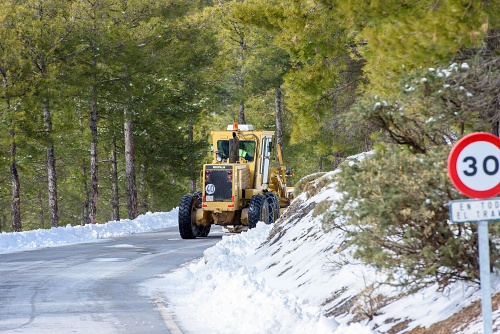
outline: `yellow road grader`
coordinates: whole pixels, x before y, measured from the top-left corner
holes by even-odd
[[[208,236],[212,225],[220,225],[232,232],[240,232],[256,226],[257,222],[261,221],[267,224],[273,223],[289,205],[293,195],[293,188],[287,186],[287,180],[291,175],[284,165],[279,144],[275,144],[274,131],[255,131],[252,125],[234,123],[222,131],[211,131],[214,147],[212,163],[204,164],[201,176],[202,191],[192,194],[183,195],[180,202],[178,219],[179,231],[182,239],[191,239]]]

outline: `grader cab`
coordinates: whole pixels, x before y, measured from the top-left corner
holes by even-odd
[[[293,195],[293,188],[287,187],[287,179],[290,175],[283,163],[280,146],[274,143],[274,131],[255,131],[252,125],[241,125],[235,123],[228,126],[226,131],[212,131],[214,153],[212,162],[203,166],[201,178],[202,191],[182,196],[179,207],[178,221],[180,234],[183,239],[189,239],[208,236],[212,225],[220,225],[232,232],[240,232],[256,226],[257,222],[262,221],[268,224],[273,223],[289,205]]]

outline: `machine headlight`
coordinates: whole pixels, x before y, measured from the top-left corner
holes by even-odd
[[[222,162],[222,154],[223,152],[219,150],[217,151],[215,151],[216,156],[216,160],[219,162]]]

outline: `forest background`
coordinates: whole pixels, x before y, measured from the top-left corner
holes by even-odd
[[[391,161],[387,156],[426,154],[435,159],[444,159],[450,144],[471,131],[488,131],[498,135],[500,99],[500,15],[498,0],[432,0],[272,1],[48,0],[3,0],[0,9],[0,151],[0,231],[5,232],[133,218],[148,211],[168,211],[177,205],[181,195],[195,190],[202,162],[210,161],[209,134],[235,121],[277,131],[284,148],[285,162],[298,179],[309,174],[335,169],[344,157],[378,147],[381,161]],[[398,161],[369,167],[386,176],[380,184],[390,187]],[[450,198],[460,197],[446,183]],[[374,180],[360,178],[351,187]],[[410,204],[398,203],[399,211]]]

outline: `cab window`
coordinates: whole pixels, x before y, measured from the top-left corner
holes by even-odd
[[[239,156],[245,159],[250,162],[254,161],[255,157],[255,141],[249,140],[239,140]],[[225,160],[229,158],[229,140],[217,140],[217,150],[222,151],[222,159]]]
[[[269,172],[270,161],[271,157],[272,145],[272,138],[263,138],[262,141],[262,159],[260,169],[261,167],[262,180],[262,184],[268,184]]]

